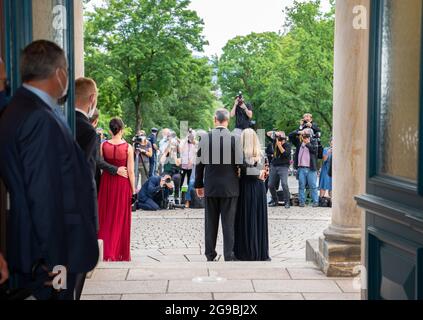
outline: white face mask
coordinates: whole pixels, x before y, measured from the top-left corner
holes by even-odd
[[[91,118],[93,117],[96,110],[96,107],[91,106],[93,107],[90,108],[90,111],[88,113],[88,117]]]
[[[58,99],[62,101],[62,102],[66,102],[66,99],[63,98],[67,97],[68,93],[69,82],[67,78],[67,81],[65,86],[64,86],[61,80],[59,75],[58,75],[57,71],[62,71],[62,69],[58,69],[56,72],[56,77],[58,81],[62,91],[61,98]],[[63,104],[65,103],[60,103]]]

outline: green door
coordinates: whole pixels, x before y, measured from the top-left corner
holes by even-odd
[[[368,166],[367,193],[357,198],[359,205],[365,209],[366,259],[368,298],[372,300],[410,300],[423,299],[423,126],[423,112],[422,103],[423,89],[422,72],[423,6],[421,0],[371,0],[371,30],[369,82]]]
[[[43,39],[54,41],[64,49],[67,54],[69,65],[69,75],[70,79],[69,88],[69,99],[67,104],[63,110],[68,120],[69,125],[73,130],[74,126],[74,58],[74,0],[0,0],[0,55],[5,62],[10,86],[10,96],[21,86],[19,70],[20,53],[24,47],[34,40]],[[8,203],[7,198],[7,192],[4,186],[0,179],[0,251],[5,252],[6,248],[6,227]]]

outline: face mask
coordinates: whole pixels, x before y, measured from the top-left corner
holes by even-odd
[[[69,84],[67,80],[65,87],[63,84],[56,70],[56,76],[62,91],[62,97],[58,99],[58,103],[59,105],[63,105],[67,102],[68,96],[68,88]],[[59,69],[57,70],[61,70],[63,69]]]
[[[91,107],[89,113],[88,112],[88,117],[91,119],[93,117],[96,110],[96,107]]]

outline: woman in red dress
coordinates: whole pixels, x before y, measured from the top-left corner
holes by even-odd
[[[101,149],[101,153],[105,161],[118,167],[127,167],[128,171],[128,178],[124,178],[118,175],[114,176],[105,171],[103,172],[100,185],[98,204],[100,229],[98,238],[104,241],[104,261],[130,261],[130,243],[132,204],[132,196],[135,192],[134,157],[133,147],[123,140],[123,133],[124,125],[121,119],[116,118],[111,120],[110,125],[110,129],[113,135],[112,139],[103,143]]]

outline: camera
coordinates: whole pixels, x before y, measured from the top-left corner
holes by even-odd
[[[172,179],[171,178],[167,178],[166,180],[165,178],[165,183],[168,184],[172,182]]]
[[[272,136],[272,140],[276,140],[280,142],[287,141],[287,137],[283,136],[280,135],[277,131],[277,129],[273,129]]]
[[[238,102],[238,106],[241,106],[244,102],[244,100],[242,92],[239,92],[238,96],[237,97]]]
[[[136,151],[142,151],[141,148],[142,144],[144,144],[147,139],[148,138],[144,135],[135,135],[137,136],[133,137],[132,142]]]

